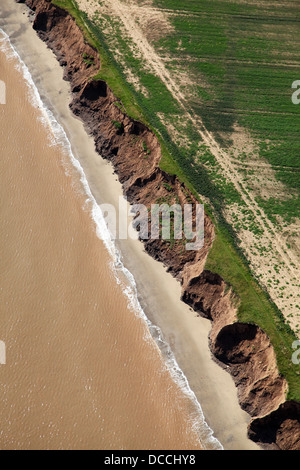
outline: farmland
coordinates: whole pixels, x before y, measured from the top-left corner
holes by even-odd
[[[289,378],[290,396],[300,398],[297,383],[297,371],[290,369],[291,345],[294,337],[300,334],[299,242],[300,186],[300,169],[299,152],[300,106],[292,105],[292,83],[300,77],[300,20],[297,16],[298,2],[241,1],[171,0],[109,0],[105,1],[91,0],[65,1],[55,2],[70,9],[84,25],[100,52],[103,66],[98,76],[108,81],[129,115],[147,122],[159,134],[163,148],[162,168],[171,173],[175,173],[205,201],[208,211],[215,221],[217,237],[208,259],[206,267],[220,274],[232,287],[240,299],[239,320],[258,323],[269,334],[276,351],[280,370]]]

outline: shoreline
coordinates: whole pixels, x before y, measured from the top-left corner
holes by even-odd
[[[69,143],[59,125],[41,100],[28,70],[1,29],[0,47],[2,78],[7,84],[7,106],[1,108],[3,157],[1,164],[1,173],[4,177],[1,192],[4,204],[3,223],[1,238],[6,249],[2,252],[1,269],[5,275],[1,282],[2,326],[1,330],[7,346],[8,362],[1,372],[1,381],[5,406],[1,406],[1,448],[86,448],[99,447],[105,449],[117,447],[131,449],[137,445],[146,449],[150,442],[156,449],[162,441],[167,448],[199,448],[198,427],[193,404],[170,374],[138,308],[135,316],[129,306],[122,284],[118,283],[119,276],[113,276],[111,268],[111,256],[95,229],[95,221],[101,233],[106,230],[101,213],[90,212],[92,200],[84,175],[69,150]],[[153,393],[158,396],[155,403],[152,398]],[[26,200],[28,210],[23,209]],[[132,416],[127,424],[126,416]]]
[[[147,291],[147,294],[145,295],[145,299],[149,299],[149,291],[151,291],[147,285],[148,281],[148,277],[146,275],[144,281],[145,285],[143,286],[143,282],[141,281],[142,277],[142,271],[138,276],[133,272],[134,268],[138,274],[139,270],[135,267],[133,265],[132,270],[129,265],[128,267],[130,270],[134,275],[136,279],[139,279],[138,288],[138,292],[143,292],[143,287],[144,289],[145,293]],[[171,298],[172,297],[174,297],[173,293],[175,288],[175,284],[176,280],[174,279],[172,280],[174,283],[172,288],[171,277],[168,273],[168,277],[171,279],[166,279],[166,287],[169,282],[170,288],[165,287],[163,295],[164,298],[166,292],[172,292]],[[184,308],[182,302],[178,310],[178,318],[180,313],[180,320],[185,327],[187,327],[188,319],[187,321],[187,316],[184,322],[184,316],[183,312]],[[192,319],[190,325],[191,329],[187,328],[187,330],[189,330],[188,334],[189,338],[193,337],[194,329],[196,322],[192,322]],[[133,250],[132,253],[135,252],[136,254],[138,250],[136,247],[139,246],[139,250],[141,250],[141,254],[143,252],[141,244],[141,242],[139,242],[135,244],[136,248],[131,247],[128,251]],[[199,326],[200,324],[200,317],[199,319],[197,315],[194,311],[194,313],[189,313],[190,317],[193,317],[198,323]],[[246,418],[245,415],[242,420],[243,422],[243,426],[245,429],[245,425],[248,424],[249,420],[249,416],[247,414]],[[209,404],[204,405],[203,400],[199,400],[204,411],[205,416],[207,416],[204,409],[205,407],[209,408]],[[124,260],[126,260],[126,247],[124,246],[121,250]],[[153,270],[159,270],[159,269],[156,265],[160,264],[155,261],[153,265]],[[189,360],[186,360],[186,366],[187,370],[190,366],[191,368],[190,363],[191,359],[189,357]],[[210,327],[211,326],[210,321],[207,325],[207,336],[209,335]],[[244,441],[249,445],[250,442],[251,446],[255,446],[248,438]],[[174,343],[172,346],[172,341],[168,341],[171,343],[172,350],[177,347],[176,346],[176,340]],[[183,357],[186,353],[186,349],[185,351],[183,345],[181,353]],[[178,281],[176,284],[178,289],[178,293],[180,294],[180,287]],[[201,336],[195,335],[195,336],[194,341],[197,343],[197,339]],[[165,322],[165,328],[167,328],[170,322],[166,321]],[[199,348],[199,345],[197,344],[194,344],[195,349]],[[212,425],[210,426],[214,429],[215,433],[217,433],[216,428]],[[157,271],[156,273],[153,277],[154,279],[158,279],[157,275],[156,277]],[[214,420],[211,418],[207,420],[209,423]],[[157,294],[152,297],[155,299],[159,296]],[[128,260],[132,259],[132,255],[128,256]],[[187,306],[185,306],[186,310],[190,312],[190,311]],[[214,359],[210,359],[210,360],[216,364],[215,360]],[[144,255],[150,259],[152,259],[146,254]],[[216,408],[215,404],[210,408]],[[199,370],[198,373],[194,379],[196,381]],[[169,333],[171,338],[173,333]],[[227,388],[229,385],[229,380],[227,383]],[[162,276],[162,272],[160,268],[161,273],[160,278]],[[226,422],[228,426],[228,424],[224,418],[224,423]],[[163,304],[163,299],[162,297],[161,301]],[[178,304],[179,296],[178,299],[176,303]],[[172,316],[174,316],[175,315],[171,312]],[[184,370],[185,369],[181,366],[182,370]],[[190,384],[191,383],[191,379],[189,379]],[[228,404],[226,401],[226,406],[228,406]],[[200,328],[197,328],[197,330],[200,330]],[[193,327],[191,327],[192,324],[193,323]],[[220,369],[219,365],[217,367]],[[232,379],[230,377],[231,381],[232,383]],[[210,395],[209,399],[210,397],[211,399],[211,393]],[[164,268],[163,268],[164,271],[166,269]],[[192,372],[195,373],[195,370]],[[224,393],[224,390],[221,391]],[[160,308],[158,305],[158,309]],[[162,265],[160,265],[161,267],[162,268]],[[202,327],[201,329],[203,332]],[[146,258],[143,259],[146,260]],[[180,352],[177,353],[180,354]],[[148,292],[147,289],[148,287]],[[152,291],[153,293],[153,288]],[[223,372],[226,374],[224,371]]]
[[[164,337],[170,345],[180,367],[187,377],[191,388],[195,393],[204,413],[205,419],[226,449],[258,449],[256,445],[247,438],[248,415],[240,409],[235,386],[230,375],[219,367],[211,356],[208,344],[208,337],[211,326],[210,321],[199,317],[185,304],[180,300],[180,284],[166,272],[166,268],[146,254],[141,241],[128,239],[119,245],[125,265],[133,273],[136,280],[139,300],[150,321],[164,329]],[[72,149],[76,157],[82,160],[87,155],[93,159],[92,172],[98,176],[87,175],[88,180],[93,182],[93,193],[99,203],[108,202],[116,204],[118,196],[122,194],[121,184],[118,182],[111,164],[100,158],[94,147],[93,137],[88,136],[81,121],[75,118],[69,109],[70,94],[69,83],[62,80],[62,70],[53,54],[42,41],[39,40],[29,24],[27,30],[18,40],[14,37],[15,47],[19,41],[19,48],[22,44],[23,51],[18,50],[29,69],[43,100],[63,126],[72,145]],[[35,62],[36,54],[45,57],[45,61]],[[211,399],[212,392],[218,397],[218,403],[214,403]],[[26,56],[26,46],[31,46],[33,51]],[[225,401],[227,405],[225,411],[221,400]],[[137,256],[140,261],[134,261],[133,254]],[[172,324],[174,313],[178,319]],[[16,22],[20,21],[22,13],[20,12]],[[162,307],[166,315],[161,315]],[[197,363],[191,361],[192,355]],[[57,89],[53,83],[59,84]],[[142,267],[146,262],[146,270]]]

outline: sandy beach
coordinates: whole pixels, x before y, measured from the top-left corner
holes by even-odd
[[[1,295],[0,300],[1,322],[1,336],[7,347],[6,364],[1,363],[0,380],[2,403],[0,410],[0,449],[143,449],[164,447],[168,449],[198,449],[209,445],[204,436],[200,443],[198,428],[204,431],[205,424],[196,410],[196,404],[173,379],[137,305],[131,307],[125,289],[131,294],[130,284],[112,269],[113,254],[98,236],[96,230],[105,224],[92,218],[93,201],[89,196],[83,174],[73,164],[72,155],[65,146],[51,115],[46,112],[24,67],[1,32],[0,42],[0,67],[3,80],[7,84],[6,103],[0,110],[1,129],[0,134],[2,155],[0,168],[1,182]]]
[[[116,241],[124,264],[135,278],[140,303],[149,320],[161,329],[165,341],[169,344],[178,364],[202,408],[207,423],[213,431],[215,436],[225,449],[259,449],[256,445],[247,438],[247,425],[250,417],[242,411],[238,402],[237,392],[232,377],[214,361],[209,350],[208,337],[211,326],[209,321],[199,317],[180,301],[180,285],[161,265],[144,252],[143,245],[138,241],[129,239]],[[81,122],[73,116],[69,108],[69,103],[71,98],[69,84],[62,79],[63,73],[54,55],[32,30],[27,14],[28,10],[24,5],[16,5],[14,0],[2,0],[0,27],[9,35],[14,46],[29,69],[43,101],[52,112],[57,120],[63,127],[71,143],[73,153],[82,166],[94,197],[99,204],[107,203],[114,204],[117,209],[122,189],[110,164],[105,161],[95,152],[93,139],[87,134]]]

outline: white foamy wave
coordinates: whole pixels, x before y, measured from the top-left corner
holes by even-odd
[[[21,71],[28,86],[29,94],[32,104],[39,110],[41,115],[40,120],[51,132],[50,145],[60,145],[75,169],[77,170],[91,215],[96,227],[97,236],[103,241],[111,257],[111,266],[116,279],[127,298],[129,307],[137,316],[145,321],[148,327],[148,333],[144,339],[153,343],[153,338],[164,359],[165,365],[174,380],[180,387],[185,396],[189,398],[193,404],[194,411],[191,417],[191,425],[199,437],[202,446],[206,449],[215,449],[222,450],[223,448],[219,441],[214,437],[213,432],[206,423],[205,418],[200,405],[183,372],[180,368],[169,345],[163,337],[162,331],[149,320],[142,308],[138,299],[138,295],[135,280],[133,274],[123,265],[121,254],[117,248],[108,229],[102,212],[92,193],[84,171],[80,163],[73,154],[70,142],[62,126],[58,123],[53,114],[43,103],[38,90],[25,63],[22,61],[17,52],[11,43],[8,35],[0,29],[0,49],[5,53],[8,58],[17,59],[16,68]]]

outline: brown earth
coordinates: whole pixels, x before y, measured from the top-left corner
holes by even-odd
[[[161,240],[144,240],[145,249],[154,258],[164,263],[168,270],[182,283],[182,299],[198,313],[212,320],[212,328],[210,336],[211,350],[221,365],[230,371],[238,388],[240,404],[253,418],[249,426],[249,437],[258,443],[278,449],[300,449],[300,403],[286,401],[287,384],[277,370],[275,354],[268,337],[258,326],[237,323],[236,308],[237,300],[221,277],[204,269],[206,259],[214,239],[214,227],[209,217],[205,216],[205,239],[203,248],[197,251],[186,251],[181,240],[174,243]],[[168,175],[159,168],[161,150],[157,136],[143,124],[126,116],[117,105],[119,101],[104,81],[92,79],[101,66],[97,51],[85,42],[83,34],[73,18],[65,11],[51,4],[51,0],[15,0],[19,3],[26,3],[36,14],[33,26],[42,40],[53,50],[64,69],[64,78],[70,82],[73,96],[71,110],[85,122],[87,131],[93,135],[97,150],[102,157],[111,161],[123,186],[124,193],[130,203],[141,203],[149,207],[164,200],[171,204],[197,203],[196,199],[186,187],[174,176]]]

